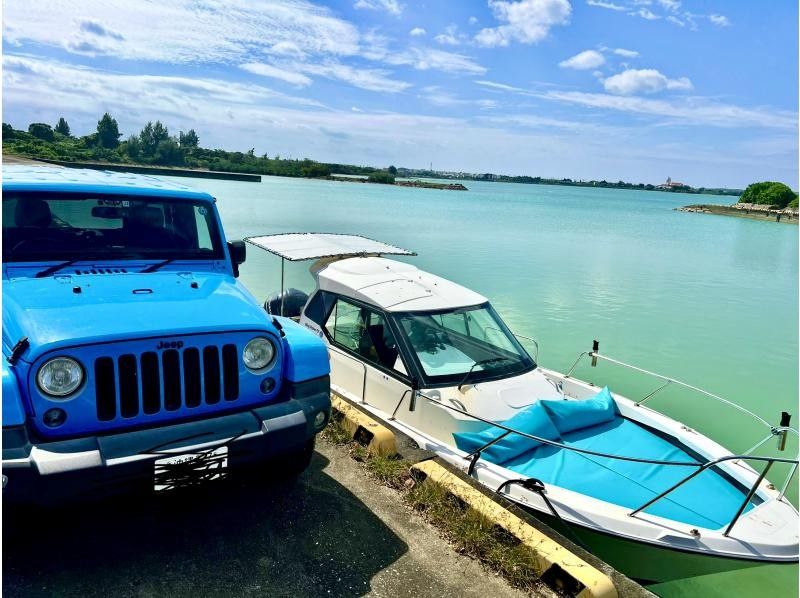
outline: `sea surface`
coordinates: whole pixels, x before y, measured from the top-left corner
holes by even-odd
[[[564,372],[597,338],[602,354],[696,385],[738,403],[772,423],[778,423],[782,411],[791,412],[795,428],[800,418],[798,411],[798,226],[674,210],[688,203],[730,203],[735,198],[640,191],[465,181],[467,192],[394,187],[382,185],[264,177],[261,183],[179,179],[216,196],[228,238],[287,232],[333,232],[359,234],[417,251],[411,263],[471,288],[488,297],[513,331],[535,338],[540,345],[539,362],[545,367]],[[770,432],[764,425],[707,397],[670,387],[647,401],[650,406],[680,420],[738,453],[749,449]],[[660,381],[604,362],[591,369],[584,358],[575,374],[631,398],[642,397],[660,386]],[[280,289],[280,259],[248,246],[248,258],[242,269],[242,280],[260,300]],[[746,581],[763,593],[767,587],[796,594],[797,569],[765,567],[762,574],[749,570]],[[286,263],[287,285],[309,291],[314,287],[305,263]],[[787,470],[775,467],[768,478],[780,487]],[[759,452],[778,455],[774,438]],[[797,439],[790,439],[785,456],[797,455]],[[797,477],[787,494],[797,504]]]

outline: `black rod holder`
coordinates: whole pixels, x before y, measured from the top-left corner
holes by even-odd
[[[591,367],[596,367],[597,363],[597,359],[596,355],[599,351],[599,341],[595,339],[593,342],[592,348]]]
[[[780,427],[785,428],[789,427],[791,419],[791,414],[784,411],[781,415],[780,423]],[[787,436],[788,432],[785,430],[779,434],[778,449],[782,451],[785,450]]]

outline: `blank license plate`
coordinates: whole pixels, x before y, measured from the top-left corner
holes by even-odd
[[[154,491],[159,492],[182,488],[201,485],[211,481],[223,479],[227,476],[228,456],[228,446],[223,446],[214,449],[210,449],[193,453],[177,455],[157,459],[154,463]]]

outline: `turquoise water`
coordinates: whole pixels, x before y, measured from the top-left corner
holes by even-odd
[[[798,421],[798,226],[673,211],[686,203],[723,203],[731,198],[605,189],[469,182],[467,192],[401,188],[375,185],[265,177],[261,184],[221,181],[188,181],[216,195],[228,238],[271,233],[307,231],[361,234],[417,251],[412,263],[469,287],[489,297],[513,331],[538,339],[542,366],[563,371],[598,338],[602,353],[664,373],[724,396],[777,423],[781,410],[792,412],[795,427]],[[763,426],[706,398],[669,389],[648,404],[703,432],[735,452],[747,450],[769,431]],[[659,386],[656,381],[602,362],[596,370],[582,365],[574,375],[611,386],[612,390],[636,399]],[[248,247],[248,260],[242,269],[242,279],[259,299],[280,288],[280,260]],[[312,285],[307,264],[287,264],[287,284],[309,291]],[[779,485],[782,471],[775,468],[769,478]],[[791,441],[786,454],[796,455],[797,442]],[[774,440],[761,453],[776,454]],[[788,495],[797,500],[796,481]]]

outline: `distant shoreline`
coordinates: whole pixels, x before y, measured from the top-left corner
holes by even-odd
[[[751,219],[755,220],[775,222],[794,224],[798,224],[798,212],[789,209],[783,210],[773,210],[766,208],[739,207],[713,204],[696,204],[675,208],[675,210],[683,212],[720,215]]]
[[[84,168],[100,170],[108,170],[120,172],[131,172],[150,175],[173,176],[195,178],[202,178],[251,182],[261,182],[261,175],[246,173],[234,173],[202,169],[179,167],[150,166],[125,163],[67,161],[40,158],[30,159],[12,155],[4,155],[3,159],[9,163],[48,164],[72,168]]]
[[[334,175],[326,177],[320,177],[324,180],[328,180],[340,182],[358,183],[379,184],[394,186],[410,187],[434,189],[445,190],[451,190],[468,191],[467,187],[460,183],[436,183],[427,181],[415,180],[404,180],[384,183],[370,181],[365,177],[351,177],[339,175]]]

